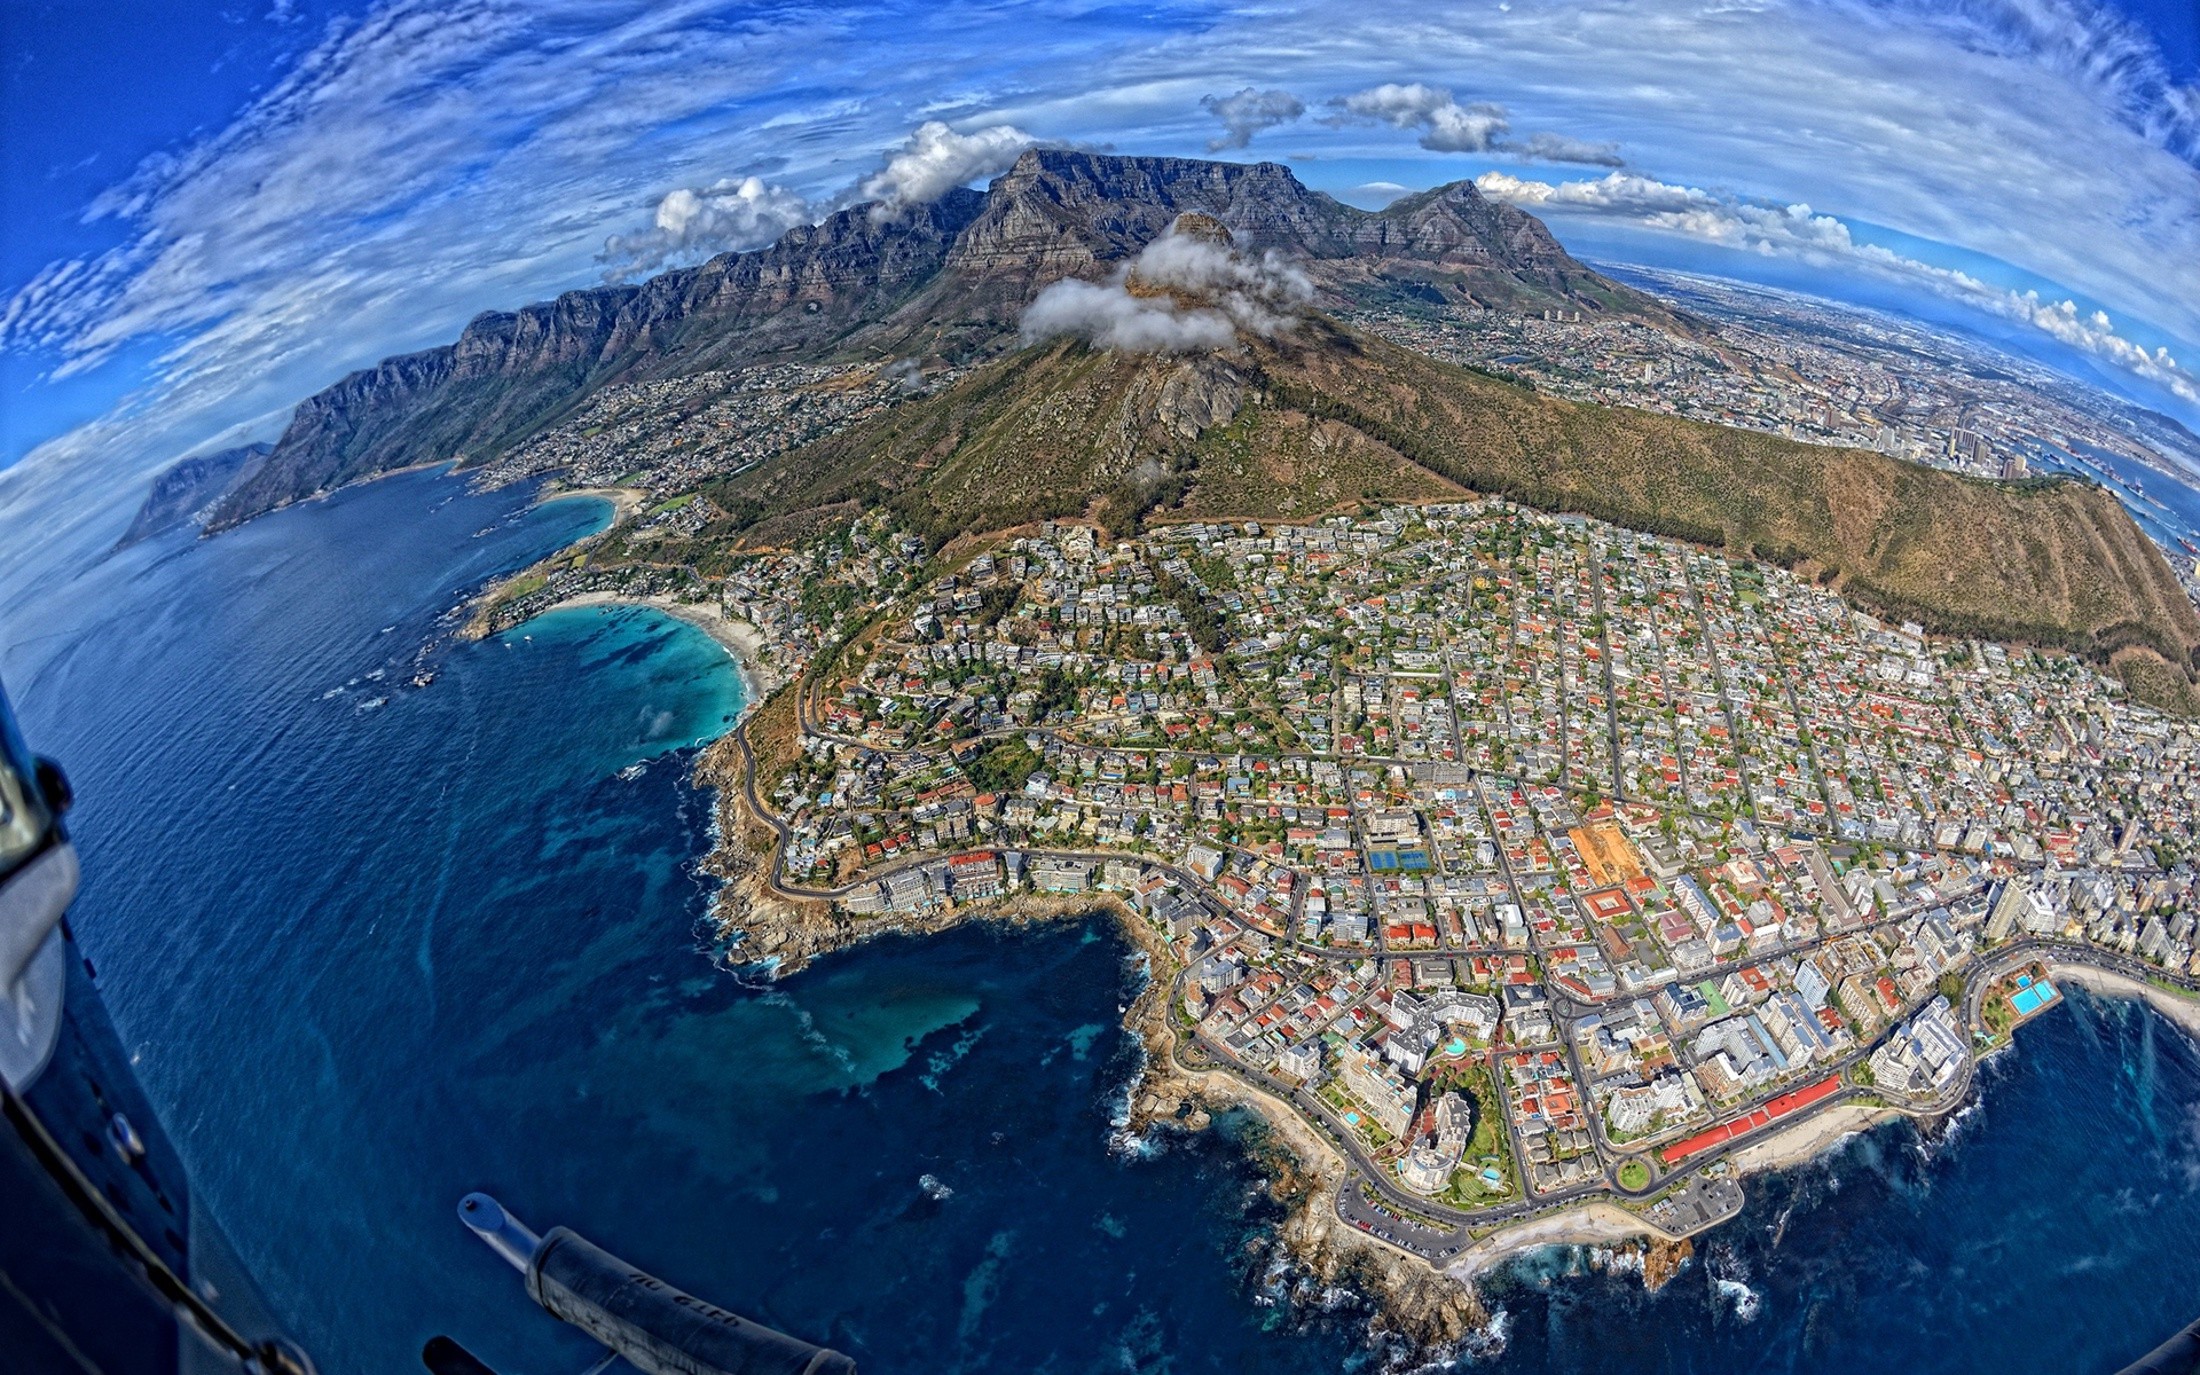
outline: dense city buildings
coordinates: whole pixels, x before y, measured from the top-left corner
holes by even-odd
[[[1034,894],[1106,895],[1152,924],[1183,968],[1175,1011],[1192,1045],[1328,1129],[1368,1171],[1375,1198],[1437,1227],[1598,1195],[1659,1201],[1758,1133],[1841,1101],[1943,1111],[1966,1086],[1977,1043],[1959,1004],[1999,996],[1999,963],[2047,942],[2074,942],[2184,978],[2196,970],[2193,800],[2200,795],[2200,731],[2128,701],[2114,682],[2078,660],[1885,625],[1791,574],[1662,539],[1489,500],[1382,510],[1294,526],[1193,522],[1118,541],[1081,522],[1048,522],[929,559],[880,512],[861,517],[825,547],[753,556],[724,581],[722,601],[812,677],[796,694],[794,750],[761,790],[784,829],[776,882],[881,920]]]
[[[1325,1131],[1362,1176],[1338,1205],[1349,1220],[1438,1260],[1484,1229],[1590,1199],[1620,1203],[1671,1236],[1709,1226],[1741,1206],[1725,1157],[1830,1108],[1945,1112],[1967,1090],[1974,1058],[2055,997],[2041,959],[2077,956],[2187,984],[2198,975],[2200,729],[2142,705],[2086,660],[1882,621],[1783,567],[1491,497],[1355,508],[1299,522],[1160,520],[1129,536],[1074,518],[949,539],[904,523],[891,503],[857,503],[696,558],[717,478],[891,405],[919,380],[870,369],[787,366],[615,389],[490,472],[638,493],[607,548],[559,556],[502,589],[494,613],[509,622],[574,596],[671,598],[748,627],[781,693],[743,730],[761,738],[750,788],[774,834],[770,886],[881,927],[1042,899],[1117,904],[1167,947],[1179,1045]],[[1529,379],[1541,389],[1891,451],[1998,481],[2023,479],[2025,454],[2130,448],[2110,411],[2073,408],[2058,388],[2005,388],[1952,344],[1935,353],[1858,315],[1836,330],[1724,324],[1701,342],[1631,322],[1490,314],[1363,320],[1421,349]],[[1694,284],[1690,306],[1740,310],[1726,289]],[[1922,361],[1894,383],[1884,352],[1900,344]]]

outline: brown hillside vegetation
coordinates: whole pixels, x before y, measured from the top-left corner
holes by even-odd
[[[1092,514],[1121,531],[1148,515],[1310,518],[1369,500],[1420,501],[1461,493],[1457,485],[1412,463],[1351,425],[1256,402],[1262,374],[1258,360],[1130,356],[1061,342],[987,366],[945,390],[731,480],[711,492],[740,521],[778,522],[788,513],[840,503],[886,501],[938,545],[962,532],[998,529],[1049,517]]]
[[[1305,519],[1364,500],[1427,500],[1465,489],[1715,546],[1820,578],[1882,614],[1921,622],[1931,630],[2069,650],[2116,667],[2144,699],[2189,711],[2200,624],[2162,556],[2106,490],[2072,480],[1988,483],[1889,458],[1641,412],[1570,403],[1421,355],[1317,317],[1285,339],[1226,357],[1139,357],[1062,344],[1019,352],[876,420],[770,462],[713,490],[734,528],[841,501],[885,501],[936,541],[1049,516],[1091,513],[1118,531],[1155,518]]]

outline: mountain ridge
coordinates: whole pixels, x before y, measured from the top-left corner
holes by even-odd
[[[2107,491],[2073,482],[1989,483],[1890,458],[1634,411],[1567,402],[1361,334],[1320,311],[1411,296],[1519,311],[1550,303],[1683,325],[1664,306],[1575,262],[1535,218],[1455,183],[1367,212],[1306,188],[1284,167],[1031,149],[983,193],[960,189],[925,207],[853,206],[756,251],[474,320],[452,345],[385,360],[302,402],[282,438],[223,489],[204,522],[209,534],[291,501],[392,468],[430,461],[479,462],[563,419],[605,386],[763,361],[839,363],[913,358],[956,365],[958,381],[705,487],[719,516],[690,544],[696,565],[855,504],[884,502],[935,542],[1047,515],[1094,516],[1117,528],[1196,514],[1296,520],[1365,503],[1485,492],[1783,563],[1936,631],[2052,646],[2115,665],[2155,702],[2194,710],[2200,621],[2164,559]],[[1205,320],[1232,334],[1200,286],[1148,257],[1172,233],[1171,257],[1220,255],[1217,271],[1292,275],[1289,321],[1246,324],[1231,347],[1141,355],[1061,341],[1024,347],[1019,325],[1042,292],[1155,323]]]
[[[975,211],[981,195],[961,189],[887,224],[860,206],[793,230],[771,247],[661,274],[645,283],[575,290],[542,304],[476,316],[453,344],[381,360],[302,401],[259,474],[226,495],[207,525],[212,533],[319,491],[411,463],[467,457],[469,446],[509,444],[564,416],[600,387],[645,372],[650,361],[678,356],[689,371],[737,360],[816,347],[900,298],[881,294],[933,275],[947,243]]]
[[[964,362],[1011,345],[1021,310],[1044,285],[1129,257],[1187,210],[1213,215],[1253,250],[1276,248],[1302,258],[1332,304],[1431,291],[1482,306],[1618,310],[1663,320],[1672,317],[1655,299],[1606,279],[1573,260],[1532,215],[1486,200],[1467,182],[1454,183],[1380,211],[1362,211],[1306,187],[1279,163],[1246,164],[1031,148],[984,193],[959,188],[929,205],[894,210],[863,204],[791,231],[772,246],[661,274],[641,284],[580,289],[528,308],[478,315],[452,344],[383,360],[302,401],[261,469],[223,497],[206,528],[218,532],[279,506],[391,468],[448,459],[476,463],[566,416],[602,385],[765,360],[897,354]]]
[[[205,508],[250,474],[274,449],[273,443],[260,442],[192,456],[169,466],[156,476],[134,519],[113,548],[123,549],[194,520]]]

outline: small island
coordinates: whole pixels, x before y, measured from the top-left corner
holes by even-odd
[[[1188,521],[1117,539],[1088,521],[1048,521],[933,549],[884,510],[861,513],[814,543],[746,553],[706,599],[564,554],[484,600],[479,631],[573,600],[647,600],[704,624],[746,662],[761,699],[698,768],[720,790],[719,915],[736,959],[778,974],[878,933],[1112,910],[1153,974],[1127,1021],[1150,1055],[1132,1124],[1197,1128],[1227,1104],[1259,1112],[1298,1253],[1383,1298],[1395,1328],[1426,1342],[1455,1341],[1482,1318],[1470,1281],[1511,1253],[1555,1242],[1618,1248],[1656,1285],[1687,1259],[1691,1238],[1740,1211],[1748,1172],[1796,1164],[1889,1116],[1942,1119],[1965,1102],[1978,1064],[2073,982],[2149,1000],[2197,1028],[2190,814],[2165,807],[2200,780],[2200,736],[2076,658],[1886,625],[1794,574],[1685,543],[1487,498],[1356,509],[1298,525]]]

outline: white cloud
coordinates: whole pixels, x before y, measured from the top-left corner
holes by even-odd
[[[1404,84],[1392,82],[1359,91],[1331,102],[1341,112],[1340,121],[1359,119],[1420,131],[1419,146],[1433,151],[1463,153],[1498,153],[1530,160],[1618,167],[1624,165],[1616,144],[1586,140],[1546,131],[1519,138],[1510,137],[1510,113],[1504,105],[1486,101],[1461,106],[1449,90],[1417,82]]]
[[[1178,293],[1215,305],[1242,330],[1268,338],[1285,330],[1313,299],[1313,286],[1305,274],[1271,249],[1256,258],[1241,254],[1230,245],[1204,235],[1173,230],[1146,246],[1128,268],[1129,286]]]
[[[771,185],[754,176],[723,179],[707,187],[674,189],[659,202],[649,232],[609,237],[602,257],[613,265],[613,276],[622,279],[649,272],[672,263],[763,246],[777,240],[791,227],[812,222],[817,216],[807,199],[787,188]]]
[[[1268,339],[1289,330],[1314,296],[1307,276],[1272,251],[1251,258],[1204,234],[1173,230],[1148,244],[1134,260],[1103,284],[1067,279],[1049,285],[1027,308],[1020,326],[1027,345],[1063,336],[1081,339],[1095,347],[1134,353],[1210,352],[1233,346],[1244,333]]]
[[[1420,146],[1439,152],[1477,152],[1490,150],[1493,141],[1510,129],[1506,112],[1503,106],[1487,103],[1460,106],[1449,91],[1420,83],[1403,84],[1391,82],[1353,93],[1335,102],[1348,116],[1381,121],[1402,129],[1420,129]]]
[[[754,175],[722,179],[707,187],[675,189],[659,201],[649,230],[609,236],[601,256],[612,280],[626,280],[678,263],[769,245],[797,225],[816,222],[828,209],[874,200],[881,215],[934,201],[955,187],[1004,170],[1036,139],[1013,126],[997,125],[964,135],[935,119],[920,124],[880,168],[821,204]],[[840,102],[823,113],[829,118],[853,113],[855,102]],[[769,128],[802,124],[801,117],[781,116],[764,122]]]
[[[1285,90],[1259,90],[1248,86],[1227,97],[1204,96],[1199,105],[1220,120],[1224,127],[1224,135],[1208,141],[1207,148],[1210,152],[1247,148],[1255,133],[1301,118],[1307,108],[1300,98]]]
[[[1229,347],[1236,342],[1236,329],[1228,317],[1217,310],[1182,307],[1171,298],[1134,296],[1119,284],[1100,284],[1068,279],[1051,284],[1028,307],[1022,321],[1023,339],[1032,344],[1060,337],[1076,337],[1096,347],[1132,353],[1175,353],[1214,351]]]
[[[2118,334],[2110,317],[2103,310],[2084,315],[2072,300],[2045,303],[2035,291],[2009,294],[2002,313],[2021,319],[2073,347],[2100,358],[2167,389],[2189,403],[2200,404],[2200,379],[2182,367],[2164,346],[2151,350]]]
[[[1992,285],[1968,273],[1924,262],[1880,245],[1858,242],[1846,223],[1803,204],[1765,204],[1624,172],[1597,179],[1552,184],[1493,171],[1476,178],[1476,186],[1487,196],[1547,214],[1600,216],[1745,251],[1864,271],[1901,281],[2003,318],[2028,324],[2072,347],[2163,388],[2190,404],[2200,405],[2200,382],[2163,348],[2148,349],[2118,334],[2106,312],[2082,313],[2073,301],[2045,302],[2036,291],[2018,292]]]
[[[962,135],[940,120],[922,123],[882,169],[859,182],[857,193],[861,199],[878,201],[885,210],[931,203],[958,186],[1006,170],[1024,150],[1037,142],[1032,136],[1010,125],[997,125]]]
[[[1133,12],[1071,3],[789,6],[761,10],[722,0],[374,0],[217,131],[150,161],[88,208],[109,240],[0,285],[0,342],[19,371],[73,369],[115,401],[107,416],[40,449],[36,462],[93,465],[120,480],[243,424],[260,438],[298,398],[383,355],[447,341],[477,311],[539,299],[595,278],[607,234],[645,234],[668,186],[707,190],[734,168],[825,208],[929,118],[965,132],[1004,124],[1087,145],[1195,152],[1218,131],[1202,94],[1251,88],[1295,92],[1311,107],[1398,81],[1403,53],[1427,91],[1471,91],[1509,122],[1491,155],[1595,152],[1622,130],[1634,160],[1653,155],[1665,184],[1730,186],[1750,204],[1837,207],[1844,217],[1996,258],[2068,294],[2166,330],[2180,354],[2200,345],[2200,101],[2106,0],[1760,0],[1748,5],[1649,0],[1413,8],[1324,0],[1224,14],[1169,6]],[[1382,159],[1385,178],[1412,152],[1387,118],[1296,125],[1293,145],[1337,169]],[[0,510],[19,520],[20,479],[0,472]],[[1566,129],[1584,148],[1566,148],[1520,130]]]

